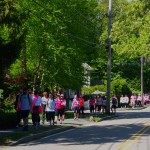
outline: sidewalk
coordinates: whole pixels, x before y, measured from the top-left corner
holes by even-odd
[[[62,125],[61,123],[60,125],[59,121],[55,126],[54,124],[54,128],[56,126],[80,126],[85,124],[89,122],[90,121],[87,121],[84,119],[81,118],[77,120],[71,119],[65,119],[65,120]],[[0,130],[0,137],[6,135],[13,133],[22,132],[23,132],[22,129],[22,127],[18,127],[20,128],[14,128],[10,129],[6,130],[8,129],[4,130]],[[32,121],[30,119],[29,121],[29,129],[28,129],[29,131],[36,130],[43,128],[47,128],[50,127],[49,122],[45,122],[45,124],[40,124],[38,127],[38,129],[34,129],[32,125]]]
[[[56,125],[52,126],[50,126],[48,122],[45,122],[45,124],[40,124],[38,127],[38,129],[35,129],[32,124],[32,120],[30,118],[29,123],[29,130],[26,132],[22,131],[22,127],[18,128],[14,128],[6,130],[0,130],[0,146],[2,142],[2,138],[12,136],[10,135],[19,134],[23,134],[25,135],[18,140],[14,140],[8,143],[10,144],[7,145],[11,146],[23,143],[34,140],[53,134],[67,130],[79,127],[90,123],[91,122],[83,118],[79,118],[78,120],[70,119],[65,119],[62,125],[58,121]],[[89,113],[89,111],[85,111],[85,115],[88,115]]]

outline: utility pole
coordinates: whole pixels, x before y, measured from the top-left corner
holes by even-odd
[[[112,58],[110,57],[112,57],[111,42],[111,37],[110,39],[112,24],[112,0],[109,0],[108,16],[108,41],[107,39],[108,45],[108,55],[107,70],[107,112],[110,113],[110,92],[111,94],[110,90],[111,92],[110,86],[111,88],[111,64]]]
[[[141,92],[142,102],[142,106],[144,106],[144,89],[143,86],[144,88],[143,83],[143,75],[144,61],[144,56],[141,56]]]

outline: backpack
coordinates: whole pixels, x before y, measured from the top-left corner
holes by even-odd
[[[28,101],[30,106],[31,106],[32,102],[30,100],[29,94],[27,94]],[[19,102],[21,102],[21,98],[23,95],[22,93],[21,96],[19,98]]]

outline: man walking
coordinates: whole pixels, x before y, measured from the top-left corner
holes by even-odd
[[[118,105],[118,100],[115,94],[114,97],[112,99],[112,104],[111,109],[112,113],[116,113],[116,109]]]
[[[27,87],[23,88],[23,93],[24,94],[20,95],[18,102],[18,105],[20,102],[21,108],[21,112],[23,120],[23,125],[24,123],[23,130],[23,131],[27,131],[28,129],[28,118],[30,110],[30,108],[32,104],[32,99],[28,93],[28,89],[26,88]]]

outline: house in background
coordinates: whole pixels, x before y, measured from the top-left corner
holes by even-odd
[[[85,74],[85,82],[84,86],[86,87],[90,87],[91,83],[91,74],[94,70],[91,66],[86,63],[83,63],[84,70]]]

